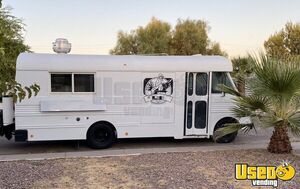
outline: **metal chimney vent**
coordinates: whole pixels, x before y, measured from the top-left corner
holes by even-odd
[[[67,39],[61,38],[59,38],[54,41],[56,42],[53,42],[53,51],[57,53],[61,53],[66,54],[70,52],[71,50],[71,43],[69,43]]]

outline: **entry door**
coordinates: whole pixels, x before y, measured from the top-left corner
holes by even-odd
[[[209,74],[207,73],[195,73],[189,72],[191,73],[187,73],[186,78],[187,85],[186,94],[186,102],[185,109],[186,107],[185,126],[185,134],[188,135],[206,135],[208,130],[207,131],[208,119],[208,88]]]

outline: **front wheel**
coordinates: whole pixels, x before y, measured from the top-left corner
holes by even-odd
[[[109,125],[100,123],[97,123],[90,128],[87,133],[87,140],[88,144],[91,148],[100,149],[104,149],[110,147],[114,142],[116,138],[115,132],[113,128]]]
[[[229,143],[235,140],[236,137],[238,133],[236,130],[236,132],[228,134],[222,137],[215,140],[218,143]],[[231,120],[226,120],[222,121],[215,126],[214,132],[216,132],[217,129],[225,127],[225,124],[236,123],[237,123],[237,121],[233,119]]]

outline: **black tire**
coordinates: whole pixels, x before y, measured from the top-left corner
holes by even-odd
[[[110,125],[102,123],[97,123],[92,126],[89,129],[87,133],[87,139],[88,145],[92,148],[99,149],[103,149],[108,148],[114,143],[116,139],[116,135],[114,129]]]
[[[217,139],[218,140],[214,140],[218,143],[229,143],[235,140],[236,136],[237,136],[238,132],[234,132],[234,133],[229,134]],[[227,120],[221,121],[218,123],[217,124],[215,127],[214,131],[215,131],[220,128],[225,127],[225,124],[233,123],[237,123],[237,121],[233,119],[229,119]]]

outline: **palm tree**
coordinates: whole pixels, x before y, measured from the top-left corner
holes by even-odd
[[[246,117],[250,117],[251,123],[247,124],[229,124],[225,127],[218,130],[215,137],[218,138],[241,129],[246,132],[257,127],[275,127],[267,149],[269,152],[276,153],[290,153],[292,149],[288,133],[290,132],[297,136],[300,136],[300,59],[293,59],[279,60],[273,59],[262,54],[257,57],[251,57],[254,63],[253,68],[253,73],[254,75],[249,84],[249,95],[245,95],[223,85],[219,87],[225,92],[234,95],[236,105],[233,109],[235,116],[239,118]]]
[[[250,56],[246,56],[248,57],[240,57],[234,58],[231,60],[233,65],[233,71],[232,75],[235,80],[235,82],[237,86],[238,91],[242,94],[245,94],[245,91],[246,79],[252,75],[253,69],[252,67],[253,63],[251,60],[252,60]]]

